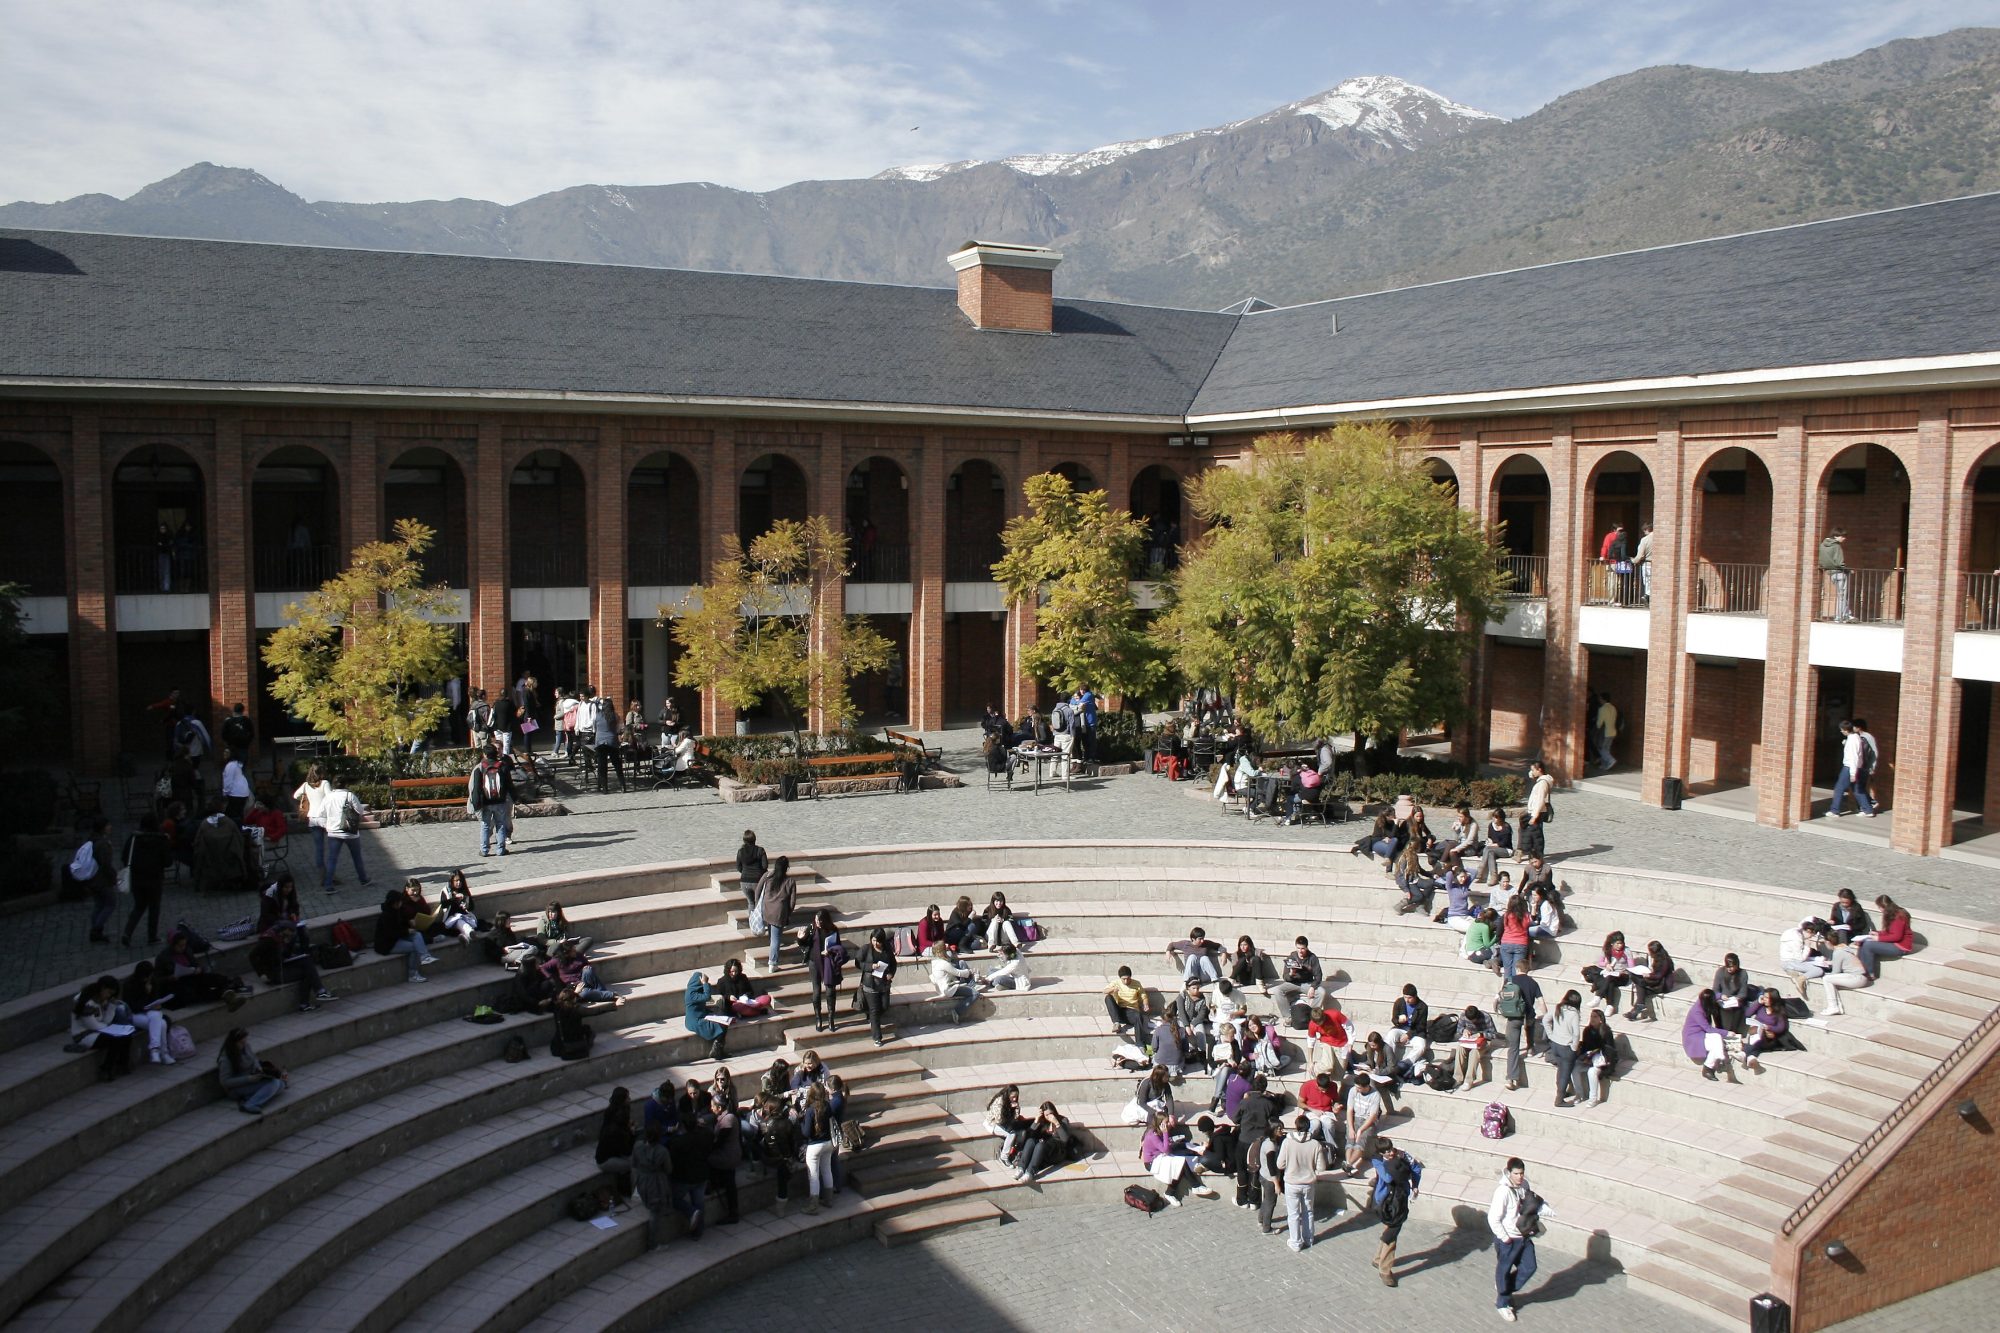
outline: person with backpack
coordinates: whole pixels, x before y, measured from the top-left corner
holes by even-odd
[[[517,795],[511,767],[503,763],[498,751],[489,747],[468,779],[467,810],[478,817],[480,825],[480,854],[483,858],[492,854],[492,846],[497,837],[499,855],[506,856],[512,804]]]
[[[342,848],[347,848],[359,883],[363,888],[371,885],[362,856],[360,843],[363,808],[359,798],[339,784],[331,784],[321,806],[320,825],[326,840],[326,858],[323,870],[323,890],[330,893],[338,882],[337,874]]]
[[[1059,778],[1066,778],[1069,773],[1079,728],[1073,704],[1068,699],[1059,699],[1052,709],[1048,719],[1051,741],[1057,751],[1056,773]]]
[[[495,743],[494,711],[484,688],[475,688],[472,692],[472,700],[466,710],[466,722],[470,740],[473,746],[483,752]]]
[[[1507,1051],[1506,1088],[1511,1091],[1525,1085],[1524,1047],[1532,1052],[1535,1027],[1546,1018],[1547,1012],[1542,989],[1532,976],[1523,971],[1503,981],[1495,1003],[1495,1012],[1506,1023],[1505,1038]]]
[[[1374,1264],[1385,1286],[1396,1287],[1398,1283],[1393,1271],[1400,1232],[1408,1217],[1410,1204],[1419,1194],[1423,1165],[1395,1146],[1389,1138],[1377,1139],[1372,1165],[1375,1177],[1371,1201],[1384,1225]]]
[[[628,791],[628,787],[618,735],[619,719],[615,706],[609,698],[593,694],[588,705],[589,733],[580,732],[594,748],[596,767],[596,787],[599,794],[607,794],[610,770],[616,769],[620,792]],[[584,719],[579,716],[579,729],[584,725]]]
[[[72,882],[91,895],[93,904],[88,943],[108,943],[107,925],[115,911],[117,872],[112,862],[108,839],[110,827],[109,820],[99,816],[92,819],[68,866],[68,875]]]
[[[246,703],[238,702],[233,705],[230,714],[220,725],[221,740],[233,753],[248,760],[255,737],[255,728],[247,713]]]
[[[1545,1204],[1528,1184],[1523,1159],[1510,1157],[1490,1203],[1487,1221],[1496,1241],[1496,1309],[1501,1318],[1512,1323],[1517,1318],[1512,1299],[1532,1279],[1536,1270],[1535,1236],[1541,1231]]]
[[[1095,763],[1097,759],[1097,745],[1099,710],[1098,696],[1087,684],[1075,691],[1072,700],[1073,717],[1077,725],[1078,739],[1078,752],[1084,763]]]

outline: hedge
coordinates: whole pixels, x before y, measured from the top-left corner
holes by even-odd
[[[800,758],[833,757],[887,753],[887,741],[856,730],[837,732],[810,732],[801,734],[802,745],[796,744],[790,733],[737,736],[701,736],[697,742],[717,765],[728,770],[737,781],[752,785],[776,785],[785,773],[801,771]],[[873,763],[842,766],[837,776],[867,776],[897,772],[901,761],[894,757]]]

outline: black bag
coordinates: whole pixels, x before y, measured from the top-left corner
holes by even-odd
[[[1311,1011],[1310,1006],[1303,1002],[1295,1002],[1291,1008],[1290,1019],[1290,1026],[1296,1029],[1306,1029],[1311,1021]]]
[[[1129,1207],[1142,1211],[1149,1216],[1165,1209],[1167,1205],[1159,1193],[1147,1187],[1135,1184],[1127,1187],[1123,1194],[1124,1203]]]
[[[1433,1091],[1450,1092],[1456,1085],[1456,1080],[1452,1070],[1441,1064],[1432,1066],[1428,1079],[1429,1086]]]
[[[583,1025],[579,1037],[566,1043],[559,1032],[551,1039],[550,1050],[552,1055],[563,1060],[578,1060],[588,1057],[591,1048],[594,1034],[588,1025]]]
[[[503,1047],[502,1059],[508,1063],[518,1063],[526,1061],[529,1057],[526,1043],[522,1035],[516,1034],[509,1037]]]
[[[1788,1020],[1802,1020],[1811,1016],[1811,1012],[1805,1000],[1797,997],[1790,997],[1783,1000],[1785,1014]]]
[[[1542,1227],[1539,1216],[1543,1206],[1543,1199],[1531,1189],[1524,1186],[1524,1198],[1518,1212],[1517,1227],[1523,1237],[1532,1238],[1541,1233]]]
[[[1458,1021],[1454,1015],[1441,1015],[1430,1020],[1425,1034],[1432,1045],[1436,1046],[1455,1041],[1457,1037]]]
[[[313,946],[314,961],[321,970],[345,968],[352,966],[354,961],[351,951],[344,945],[326,943]]]
[[[1553,824],[1554,814],[1554,809],[1552,801],[1544,806],[1539,822],[1541,826],[1547,826]]]
[[[1587,984],[1594,988],[1603,980],[1603,970],[1595,964],[1582,967],[1582,975]]]

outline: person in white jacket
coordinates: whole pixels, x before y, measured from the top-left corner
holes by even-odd
[[[1008,988],[1018,991],[1029,990],[1032,983],[1023,959],[1015,946],[1003,942],[1000,947],[1001,963],[986,972],[980,984],[985,989]]]
[[[1531,1280],[1536,1270],[1536,1255],[1533,1236],[1540,1230],[1540,1214],[1546,1210],[1527,1182],[1523,1160],[1510,1157],[1490,1203],[1487,1221],[1496,1241],[1496,1311],[1503,1320],[1514,1321],[1513,1297]]]
[[[947,945],[941,942],[932,947],[930,958],[930,977],[939,997],[954,999],[951,1021],[958,1024],[979,994],[979,987],[972,970],[960,964]]]
[[[1807,997],[1807,981],[1826,974],[1828,966],[1823,953],[1824,945],[1813,918],[1807,917],[1796,926],[1781,933],[1779,941],[1779,960],[1781,969],[1791,977],[1802,999]]]

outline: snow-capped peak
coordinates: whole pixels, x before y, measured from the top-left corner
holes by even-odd
[[[1024,154],[999,159],[994,163],[1030,175],[1069,175],[1082,173],[1129,155],[1292,116],[1312,116],[1332,127],[1351,130],[1405,149],[1476,122],[1503,119],[1453,101],[1427,89],[1392,76],[1372,75],[1349,78],[1332,88],[1257,116],[1215,127],[1105,145],[1081,152]],[[874,178],[925,182],[990,163],[979,159],[888,168]]]

